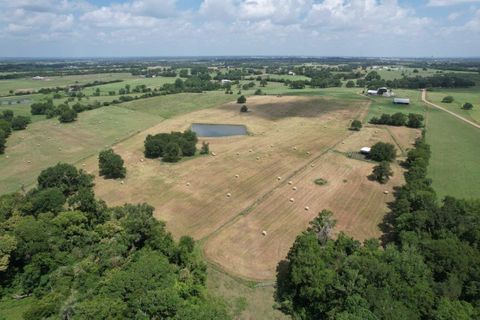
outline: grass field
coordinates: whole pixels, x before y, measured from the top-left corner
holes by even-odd
[[[92,95],[97,88],[100,89],[101,95],[108,95],[108,91],[116,91],[118,94],[118,90],[125,87],[126,85],[130,85],[130,90],[134,89],[138,85],[145,85],[149,88],[160,88],[163,84],[170,83],[174,83],[176,79],[175,77],[162,77],[148,78],[136,76],[131,76],[126,78],[118,78],[121,79],[125,79],[124,81],[115,83],[108,84],[92,87],[85,88],[82,92],[86,95]],[[136,94],[135,92],[131,94]]]
[[[429,169],[429,177],[433,179],[433,187],[441,198],[447,195],[455,196],[461,198],[480,197],[480,172],[479,168],[480,150],[478,142],[480,138],[480,130],[472,126],[467,124],[447,113],[437,109],[428,108],[427,137],[427,141],[431,145],[432,153]]]
[[[7,80],[0,80],[0,95],[8,95],[10,90],[34,90],[42,88],[56,87],[58,86],[63,87],[72,84],[82,84],[95,81],[96,80],[102,80],[104,81],[120,79],[129,79],[133,77],[128,73],[107,73],[103,74],[74,75],[70,76],[60,76],[50,77],[46,80],[33,80],[30,78]]]
[[[33,297],[29,297],[19,300],[9,299],[5,298],[2,300],[0,300],[0,319],[11,320],[20,320],[24,319],[23,314],[33,301]]]
[[[60,124],[56,118],[32,123],[26,130],[14,132],[7,140],[7,148],[5,154],[0,155],[0,194],[17,190],[23,185],[30,185],[41,170],[60,162],[76,163],[81,159],[96,154],[104,148],[139,131],[149,127],[161,121],[161,117],[155,116],[118,107],[105,107],[80,114],[76,122],[68,124]]]
[[[429,101],[441,106],[459,115],[475,122],[480,123],[480,88],[478,87],[467,89],[440,89],[433,91],[429,91],[427,94]],[[475,105],[473,109],[468,111],[462,109],[463,103],[469,102]],[[452,96],[455,100],[451,103],[443,103],[440,101],[446,96]]]

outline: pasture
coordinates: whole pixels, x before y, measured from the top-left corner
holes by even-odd
[[[374,163],[347,158],[346,151],[357,151],[361,145],[391,138],[392,133],[382,128],[368,129],[364,134],[367,142],[361,140],[349,141],[357,134],[347,130],[351,119],[366,117],[369,101],[361,98],[344,100],[326,96],[301,97],[297,96],[256,96],[249,98],[248,105],[251,111],[245,114],[239,112],[239,105],[234,102],[173,117],[113,146],[115,150],[124,158],[128,172],[124,181],[96,179],[96,194],[112,206],[126,202],[147,202],[155,207],[158,218],[167,222],[168,229],[177,237],[187,234],[203,240],[205,257],[221,269],[246,278],[260,280],[273,278],[276,264],[285,256],[296,235],[305,229],[311,219],[323,208],[334,209],[339,223],[338,230],[350,231],[360,239],[379,235],[378,224],[387,210],[386,202],[391,200],[391,193],[387,195],[382,192],[402,183],[400,168],[395,166],[395,178],[388,184],[383,186],[367,180]],[[147,134],[186,130],[193,123],[245,124],[251,134],[245,137],[209,138],[210,148],[216,155],[202,156],[172,164],[163,163],[158,160],[143,159],[143,142]],[[97,172],[96,156],[83,161],[88,171]],[[317,186],[312,181],[320,176],[330,181],[324,186]],[[297,185],[298,191],[293,195],[289,179]],[[290,197],[296,197],[294,204],[289,202]],[[310,210],[306,213],[303,206],[310,206]],[[262,236],[262,230],[267,230],[267,236]],[[408,143],[415,138],[408,135]]]
[[[480,123],[480,92],[479,87],[468,89],[440,89],[433,91],[427,91],[427,99],[432,102],[449,110],[459,115],[475,122]],[[462,109],[463,104],[467,102],[473,103],[474,107],[472,110],[466,110]],[[452,96],[455,100],[451,103],[443,103],[442,100],[445,96]]]

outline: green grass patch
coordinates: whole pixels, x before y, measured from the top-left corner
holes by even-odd
[[[427,93],[427,99],[432,102],[449,110],[459,115],[475,122],[480,123],[480,88],[474,87],[475,88],[461,89],[436,89]],[[473,103],[474,107],[472,110],[466,110],[462,109],[463,104],[467,102]],[[452,96],[454,99],[454,101],[450,103],[443,103],[442,100],[446,96]]]
[[[395,96],[401,98],[410,98],[410,105],[403,105],[393,104],[393,97],[386,97],[374,96],[370,97],[372,102],[367,118],[367,122],[373,117],[380,117],[384,113],[389,114],[393,114],[399,112],[406,113],[404,114],[413,113],[424,114],[426,109],[425,105],[421,100],[421,91],[417,90],[405,90],[397,89],[399,90],[394,90]]]
[[[22,299],[18,300],[5,298],[0,301],[0,319],[11,320],[20,320],[24,319],[23,314],[30,306],[34,301],[34,297],[29,297]]]

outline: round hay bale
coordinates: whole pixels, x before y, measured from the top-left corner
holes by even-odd
[[[314,166],[315,168],[315,164],[311,164],[312,169]]]
[[[187,187],[191,185],[190,184],[188,181],[186,184]]]
[[[305,209],[305,211],[309,211],[309,207],[307,206],[303,209]]]
[[[144,159],[142,158],[139,160],[142,162],[144,162]]]
[[[235,178],[237,178],[238,180],[239,177],[238,173],[237,175],[236,173]]]
[[[32,162],[29,160],[26,162],[30,164]]]
[[[297,150],[297,147],[293,147],[293,150]]]
[[[239,153],[238,151],[236,154],[237,156],[241,154]]]
[[[83,162],[82,166],[86,166],[85,162],[84,164]]]
[[[277,178],[277,180],[281,181],[279,180],[283,179],[279,176]]]
[[[305,153],[308,155],[310,155],[310,152],[308,151]]]
[[[293,187],[292,190],[295,191],[297,190],[297,187]]]
[[[227,193],[226,195],[227,197],[231,197],[231,193]]]
[[[292,204],[294,202],[294,198],[290,198],[289,200]]]
[[[124,183],[124,181],[121,181],[122,186]]]
[[[385,194],[389,194],[389,191],[385,190],[384,193]]]
[[[289,181],[288,184],[291,185],[294,183],[291,181]]]
[[[253,152],[253,150],[251,149],[249,149],[249,152]]]
[[[269,146],[273,148],[275,146],[273,144]]]
[[[263,237],[264,236],[268,235],[267,234],[267,233],[264,229],[262,232]]]
[[[256,157],[256,160],[260,160],[260,157]]]
[[[215,152],[211,152],[212,157],[213,156],[216,156],[216,153]]]

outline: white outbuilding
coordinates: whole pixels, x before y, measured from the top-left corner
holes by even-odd
[[[363,154],[368,154],[366,155],[370,154],[371,150],[371,148],[369,147],[364,147],[360,149],[360,153]]]
[[[393,101],[394,104],[402,104],[406,105],[410,104],[410,99],[408,98],[394,98]]]

